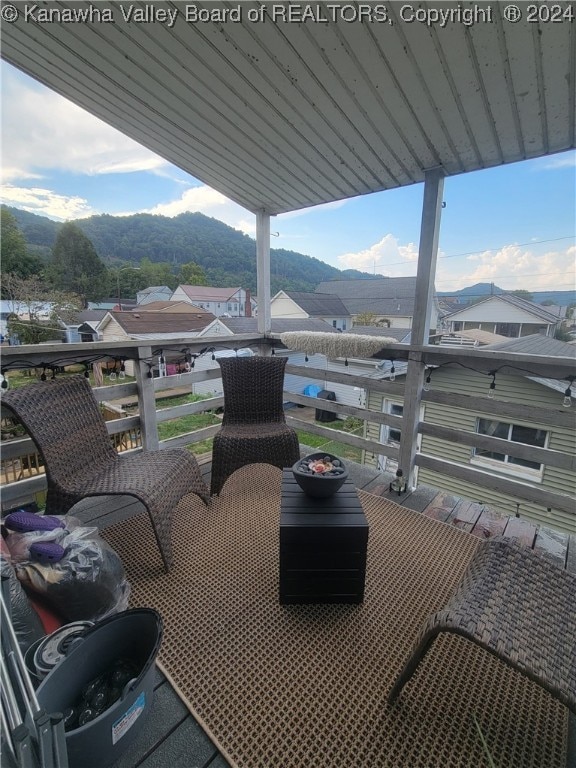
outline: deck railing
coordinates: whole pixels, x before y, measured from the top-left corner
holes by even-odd
[[[419,435],[494,452],[503,452],[518,459],[533,461],[576,474],[576,453],[539,448],[421,420],[422,404],[435,403],[513,421],[533,422],[566,430],[574,430],[574,407],[564,409],[560,392],[557,408],[535,408],[524,404],[425,388],[426,374],[438,366],[457,365],[485,374],[497,369],[500,375],[525,370],[533,376],[565,382],[576,375],[574,359],[568,358],[506,353],[494,351],[394,344],[376,356],[374,362],[390,359],[407,362],[406,374],[402,381],[370,378],[346,372],[289,364],[286,369],[287,374],[365,389],[403,401],[403,416],[398,416],[369,408],[322,400],[321,409],[360,419],[365,426],[363,436],[338,431],[338,442],[361,449],[365,456],[384,456],[397,462],[411,484],[418,468],[429,470],[446,479],[488,488],[544,509],[558,511],[561,528],[576,530],[576,500],[571,494],[504,475],[497,475],[476,466],[449,461],[418,449]],[[213,381],[218,390],[219,369],[186,371],[184,361],[194,360],[201,353],[211,355],[210,349],[236,349],[249,347],[259,354],[281,353],[285,350],[277,337],[245,334],[240,336],[202,338],[187,337],[155,343],[151,341],[41,345],[3,348],[2,371],[35,366],[50,371],[53,366],[61,367],[107,357],[119,361],[134,360],[135,382],[108,384],[94,389],[97,399],[105,403],[132,396],[138,401],[138,414],[108,421],[109,434],[119,436],[139,430],[143,448],[150,449],[191,445],[214,436],[220,427],[216,424],[160,442],[158,434],[158,424],[187,415],[215,410],[224,406],[221,394],[199,402],[158,409],[155,398],[163,392]],[[16,501],[45,488],[45,478],[40,474],[19,480],[3,475],[3,508],[9,507]],[[2,442],[2,459],[11,461],[34,453],[34,446],[28,438]],[[298,419],[298,408],[287,411],[287,421],[295,427],[333,441],[334,429]],[[400,446],[382,443],[374,437],[369,425],[385,425],[401,432]],[[151,375],[160,357],[177,362],[183,373],[160,378]],[[319,401],[300,392],[287,392],[284,397],[295,404],[319,408]]]

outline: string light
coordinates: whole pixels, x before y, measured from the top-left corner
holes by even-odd
[[[393,358],[391,361],[391,366],[390,370],[389,381],[394,382],[396,378],[394,362]]]
[[[426,367],[425,372],[425,377],[423,385],[423,391],[429,392],[431,388],[430,386],[431,380],[431,369]]]
[[[118,376],[118,378],[122,380],[125,379],[126,375],[125,370],[126,372],[125,362],[123,358],[122,358],[120,362],[120,370]]]
[[[495,390],[496,386],[495,381],[496,375],[496,371],[490,371],[488,375],[492,376],[492,381],[490,384],[488,394],[488,398],[490,399],[494,399],[495,395]]]
[[[571,386],[573,385],[574,379],[573,377],[570,377],[568,386],[564,393],[564,397],[562,405],[567,408],[571,407],[572,401],[572,395]]]

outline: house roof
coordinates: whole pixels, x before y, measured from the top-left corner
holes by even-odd
[[[451,321],[457,318],[458,315],[466,312],[472,308],[476,308],[488,302],[495,302],[493,301],[503,302],[526,312],[549,324],[558,322],[558,315],[549,311],[543,306],[514,295],[508,294],[495,294],[473,304],[450,313],[444,318]]]
[[[323,281],[316,288],[316,292],[321,293],[333,294],[339,296],[350,314],[355,315],[367,312],[371,312],[380,316],[386,315],[397,316],[412,316],[414,312],[414,304],[416,285],[416,277],[401,277],[397,278],[385,278]]]
[[[323,317],[327,316],[332,317],[337,317],[348,316],[349,312],[339,297],[334,295],[308,292],[285,291],[283,292],[310,316]]]
[[[189,297],[196,300],[213,301],[226,301],[239,292],[242,287],[226,287],[224,288],[208,286],[202,286],[180,285],[177,290],[181,290]]]
[[[107,314],[107,310],[103,309],[93,310],[89,309],[85,309],[77,313],[74,318],[74,323],[68,323],[68,325],[75,324],[79,325],[84,322],[88,322],[92,324],[97,323]]]
[[[138,295],[145,295],[157,293],[168,293],[172,294],[172,289],[165,285],[161,286],[152,286],[142,289],[138,291]]]
[[[125,20],[118,4],[82,6],[91,16],[82,24],[59,21],[64,5],[40,3],[30,8],[33,16],[53,14],[52,23],[27,18],[25,13],[2,29],[2,58],[249,210],[274,214],[424,181],[425,171],[441,167],[449,176],[563,151],[575,146],[574,99],[574,24],[535,22],[525,12],[513,23],[505,18],[506,4],[442,4],[445,22],[431,20],[437,4],[368,3],[364,4],[235,3],[233,18],[214,17],[196,24],[187,17],[188,6],[172,3],[173,23],[138,23]],[[115,23],[102,23],[101,14],[109,14]],[[262,7],[262,22],[253,18]],[[314,17],[301,18],[305,9]]]
[[[540,334],[534,334],[517,338],[512,338],[505,341],[486,346],[485,349],[505,351],[538,355],[571,357],[576,358],[576,348],[572,345],[562,341]]]
[[[501,335],[478,329],[467,329],[458,332],[456,335],[467,338],[472,339],[482,345],[486,345],[495,344],[500,342],[504,342],[510,340],[506,337]]]
[[[202,314],[211,314],[207,310],[185,301],[155,301],[136,306],[133,311],[140,312],[163,312],[176,313],[180,312]]]
[[[214,315],[210,313],[171,313],[142,311],[144,312],[110,312],[109,314],[128,335],[153,334],[182,334],[199,331],[215,319]]]

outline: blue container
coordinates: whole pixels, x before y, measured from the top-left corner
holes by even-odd
[[[162,640],[162,618],[154,609],[143,608],[123,611],[99,622],[73,641],[66,656],[45,678],[36,692],[40,706],[49,713],[64,712],[75,704],[86,685],[97,677],[104,674],[120,659],[129,659],[138,670],[137,675],[126,684],[120,698],[97,717],[82,726],[66,732],[66,744],[70,768],[104,768],[117,760],[139,733],[152,705],[154,678],[154,663]]]

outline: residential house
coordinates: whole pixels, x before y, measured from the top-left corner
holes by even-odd
[[[184,336],[195,336],[216,318],[210,313],[201,310],[190,312],[176,312],[172,313],[160,311],[107,312],[97,329],[102,341],[106,342],[133,339],[151,339],[156,344],[160,344],[162,339],[170,340]],[[134,375],[134,367],[132,361],[125,361],[126,375]]]
[[[159,301],[170,301],[173,293],[172,289],[167,286],[151,286],[137,292],[136,297],[136,301],[139,306]]]
[[[323,295],[319,293],[307,292],[286,291],[280,290],[271,300],[270,310],[272,318],[314,318],[321,319],[337,330],[346,332],[352,325],[350,314],[339,297],[329,294]]]
[[[475,329],[484,330],[507,337],[518,337],[541,333],[547,336],[553,337],[556,329],[561,324],[561,319],[558,314],[545,307],[511,294],[499,294],[491,296],[472,305],[451,313],[444,318],[444,325],[447,333],[456,333],[466,330]]]
[[[185,301],[196,305],[210,312],[217,317],[225,315],[232,317],[252,317],[255,304],[250,295],[250,291],[240,287],[226,288],[203,286],[179,285],[171,296],[171,301]]]
[[[98,325],[106,314],[106,310],[93,310],[87,309],[81,311],[70,321],[60,321],[65,330],[66,338],[66,342],[71,343],[99,341]]]
[[[576,432],[555,424],[554,415],[563,404],[566,385],[559,381],[532,376],[526,369],[494,375],[494,379],[463,366],[440,366],[430,371],[430,381],[426,386],[434,392],[449,393],[451,398],[423,399],[421,420],[432,424],[499,438],[505,441],[524,444],[533,449],[546,448],[576,455]],[[466,467],[473,466],[486,471],[486,482],[480,486],[456,477],[449,478],[425,468],[418,468],[418,483],[428,484],[452,494],[493,506],[511,515],[519,515],[536,523],[573,532],[573,515],[526,501],[520,504],[514,497],[491,489],[490,476],[505,476],[537,486],[544,486],[562,493],[572,494],[576,485],[576,473],[573,468],[552,467],[538,462],[537,457],[519,458],[507,455],[505,442],[500,452],[470,447],[464,439],[460,442],[424,434],[419,436],[422,452]],[[488,345],[482,349],[576,358],[576,348],[572,345],[538,334]],[[369,408],[395,415],[403,415],[403,396],[389,396],[369,390],[367,395]],[[370,424],[366,434],[384,444],[398,445],[401,434],[399,430],[384,425]],[[506,418],[506,403],[526,405],[526,419]],[[458,395],[474,395],[481,406],[476,412],[458,406]],[[391,470],[392,464],[386,457],[365,453],[364,462]],[[495,385],[494,389],[489,388],[493,379]]]
[[[411,328],[415,311],[416,277],[389,277],[385,278],[323,281],[316,288],[316,293],[336,295],[340,298],[356,324],[356,317],[371,313],[384,327],[395,328]],[[439,325],[440,310],[435,292],[430,319],[430,332],[435,332]]]

